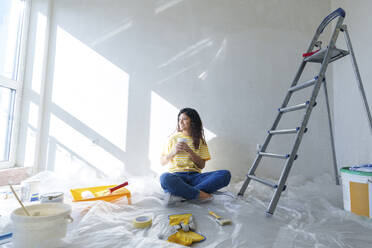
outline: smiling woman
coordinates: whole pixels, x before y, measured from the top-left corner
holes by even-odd
[[[180,197],[189,200],[198,199],[204,201],[213,199],[212,193],[228,185],[230,181],[231,175],[229,171],[223,170],[201,173],[202,169],[205,167],[206,161],[210,160],[210,155],[207,144],[204,137],[204,132],[201,118],[196,110],[189,108],[180,109],[178,116],[177,132],[170,137],[168,144],[164,149],[161,158],[161,164],[164,165],[170,163],[169,172],[161,175],[160,179],[162,188],[168,193],[165,204],[169,205],[181,199],[175,197]]]

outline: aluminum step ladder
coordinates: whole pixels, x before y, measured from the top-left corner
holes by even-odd
[[[324,18],[319,26],[302,61],[293,81],[281,106],[278,110],[277,116],[262,146],[259,147],[257,155],[237,196],[243,196],[247,188],[250,181],[254,180],[271,187],[275,190],[266,212],[268,216],[273,215],[282,192],[286,189],[286,181],[294,161],[298,157],[297,153],[303,136],[307,129],[307,125],[312,111],[316,104],[316,99],[321,86],[323,84],[326,102],[332,150],[334,171],[336,184],[339,185],[338,167],[337,167],[331,117],[325,75],[329,63],[351,54],[351,60],[364,106],[367,114],[372,135],[372,119],[368,104],[354,54],[347,28],[343,23],[345,16],[345,11],[341,8],[339,8]],[[278,182],[256,176],[255,172],[260,162],[263,157],[271,157],[285,160],[285,164],[280,176]],[[276,154],[265,151],[274,135],[284,135],[287,134],[297,134],[291,152],[287,154]],[[290,129],[276,130],[283,114],[293,111],[304,110],[305,110],[300,126]],[[321,63],[319,73],[312,80],[298,84],[298,82],[308,62]],[[313,87],[311,95],[309,99],[303,103],[291,106],[287,106],[293,93],[300,90],[309,87]],[[334,19],[337,20],[327,47],[321,48],[322,42],[319,38],[326,26]],[[336,42],[340,31],[344,33],[348,51],[336,48]]]

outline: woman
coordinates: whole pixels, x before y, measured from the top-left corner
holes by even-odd
[[[211,172],[201,173],[201,171],[205,166],[206,161],[210,159],[210,154],[204,137],[204,133],[201,119],[196,110],[189,108],[185,108],[179,111],[178,117],[177,132],[170,136],[168,143],[164,148],[161,158],[161,164],[164,165],[170,163],[169,173],[162,174],[160,178],[162,188],[171,196],[178,196],[189,200],[194,199],[208,200],[213,198],[211,194],[219,189],[228,185],[230,181],[231,175],[229,171],[225,170],[220,170]]]

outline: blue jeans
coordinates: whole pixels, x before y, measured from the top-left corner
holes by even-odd
[[[219,170],[217,171],[203,173],[193,172],[185,172],[165,173],[160,176],[161,185],[165,192],[188,199],[197,199],[201,190],[207,193],[211,193],[216,191],[228,185],[232,176],[228,170]]]

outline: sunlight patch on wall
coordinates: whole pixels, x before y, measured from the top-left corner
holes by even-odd
[[[201,73],[198,77],[199,79],[204,80],[205,80],[208,74],[209,73],[205,71]]]
[[[36,133],[34,128],[28,127],[27,130],[26,136],[27,136],[25,140],[26,142],[25,156],[24,161],[27,162],[23,165],[26,167],[34,167],[35,154],[36,140]]]
[[[48,154],[47,169],[52,170],[59,174],[67,176],[71,176],[78,172],[84,175],[96,175],[113,177],[118,177],[123,174],[124,167],[123,162],[116,158],[110,153],[94,143],[84,135],[67,124],[52,113],[50,123],[50,134],[48,144]]]
[[[53,159],[59,162],[54,169],[54,172],[58,174],[58,176],[62,177],[67,178],[71,180],[81,181],[82,179],[87,180],[109,177],[110,175],[113,177],[118,174],[112,172],[109,176],[103,171],[92,166],[88,163],[79,157],[73,154],[64,146],[58,143],[53,144],[53,138],[49,145],[49,149],[54,149],[55,151],[54,157]],[[64,166],[60,165],[64,164]]]
[[[128,93],[129,75],[120,68],[115,65],[58,26],[56,38],[56,49],[54,70],[52,100],[56,105],[73,116],[100,135],[125,152],[127,123],[128,101]],[[64,128],[58,132],[63,136]],[[91,139],[99,143],[98,137]],[[51,129],[56,129],[52,125]]]
[[[24,157],[25,164],[23,164],[27,167],[33,167],[34,165],[35,154],[36,144],[36,140],[37,136],[36,131],[38,127],[38,125],[39,105],[34,103],[35,102],[30,101],[29,104],[28,116],[27,123],[27,128],[25,142],[26,142],[25,147],[26,147],[25,152],[25,159]]]
[[[226,38],[224,38],[218,50],[212,60],[207,65],[207,69],[200,74],[199,74],[198,78],[202,80],[206,80],[209,71],[214,69],[215,66],[217,62],[220,58],[222,53],[226,50],[226,45],[227,43]]]
[[[204,133],[206,142],[210,141],[211,140],[216,137],[218,136],[206,128],[204,126]]]
[[[132,18],[126,18],[125,20],[120,23],[119,24],[118,26],[108,32],[104,34],[100,37],[91,43],[91,46],[96,46],[116,36],[122,32],[130,28],[133,24]]]
[[[163,78],[156,82],[156,84],[162,84],[175,78],[195,68],[200,66],[200,63],[194,63],[192,64],[184,67],[175,72],[168,75],[164,78]]]
[[[159,69],[166,67],[176,62],[177,61],[182,61],[199,53],[203,50],[213,45],[214,41],[209,38],[207,38],[202,40],[188,47],[174,56],[158,66]]]
[[[33,102],[30,102],[29,105],[28,122],[27,122],[29,126],[36,129],[38,126],[38,122],[39,106]]]
[[[156,9],[155,10],[155,14],[158,14],[170,8],[175,6],[180,3],[184,1],[185,0],[170,0],[172,1],[167,0],[163,1],[165,0],[162,0],[158,1],[157,5],[158,5]]]
[[[151,169],[157,173],[160,173],[167,170],[167,166],[160,166],[160,156],[164,145],[167,141],[168,137],[176,130],[177,124],[177,116],[179,111],[176,107],[171,104],[166,100],[156,93],[152,91],[151,94],[151,106],[150,129],[149,152],[149,157],[151,164]]]
[[[43,75],[43,68],[45,52],[45,45],[46,39],[45,34],[46,36],[47,21],[46,16],[39,12],[37,15],[36,28],[35,40],[34,57],[32,65],[33,66],[32,79],[32,84],[31,88],[38,94],[40,94]]]

